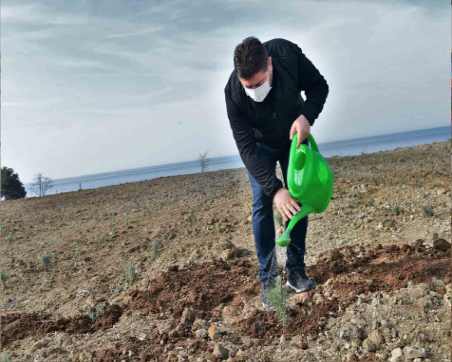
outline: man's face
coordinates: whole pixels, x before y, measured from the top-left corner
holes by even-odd
[[[272,75],[272,64],[270,55],[267,59],[267,69],[265,70],[260,71],[254,74],[251,78],[247,79],[242,78],[238,77],[242,85],[247,88],[252,89],[256,88],[262,85],[268,78],[271,85]]]

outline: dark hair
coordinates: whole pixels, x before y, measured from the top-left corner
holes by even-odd
[[[266,49],[259,40],[255,37],[250,36],[245,39],[235,47],[234,54],[234,66],[240,78],[247,79],[251,78],[253,75],[262,70],[266,70],[268,53]]]

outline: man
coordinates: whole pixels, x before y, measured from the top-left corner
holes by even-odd
[[[246,37],[234,50],[234,68],[224,89],[227,112],[234,139],[247,172],[253,194],[252,209],[252,222],[256,251],[259,263],[259,276],[261,284],[261,300],[264,308],[268,310],[274,309],[268,299],[268,292],[273,286],[278,273],[275,249],[275,232],[273,214],[273,202],[282,217],[285,227],[289,220],[300,208],[298,202],[290,196],[288,190],[276,176],[276,162],[279,162],[286,186],[287,169],[291,139],[298,132],[298,144],[307,142],[311,127],[323,108],[329,89],[327,82],[317,69],[305,55],[297,44],[281,38],[274,39],[261,43],[256,37]],[[315,281],[306,275],[304,261],[305,243],[308,221],[307,216],[296,224],[291,233],[291,242],[287,248],[286,270],[287,274],[287,286],[297,292],[302,292],[315,288]],[[305,91],[306,101],[301,96],[301,91]]]

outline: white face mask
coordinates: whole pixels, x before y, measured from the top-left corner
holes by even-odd
[[[244,88],[245,91],[247,95],[251,97],[254,101],[258,102],[262,102],[265,98],[271,89],[269,78],[267,78],[267,79],[263,84],[256,88],[252,89],[245,87]]]

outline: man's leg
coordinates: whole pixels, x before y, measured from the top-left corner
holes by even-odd
[[[273,204],[272,199],[263,192],[263,188],[247,169],[246,169],[252,191],[252,223],[256,252],[259,264],[259,277],[263,287],[267,287],[278,275],[277,262],[275,248],[275,230],[273,212]],[[279,155],[277,150],[258,142],[258,149],[259,157],[264,158],[272,165],[276,173],[276,163]]]
[[[252,207],[252,223],[256,252],[259,264],[259,277],[263,286],[265,286],[277,276],[277,263],[275,249],[275,232],[273,214],[272,202],[271,198],[264,194],[262,188],[255,178],[247,171],[248,177],[250,181],[253,196]]]
[[[308,216],[304,216],[293,228],[290,235],[291,241],[287,247],[287,255],[286,268],[288,275],[288,280],[292,282],[300,291],[306,288],[310,289],[314,287],[313,281],[309,282],[305,273],[305,265],[304,261],[307,230],[308,226]],[[279,160],[280,165],[286,187],[287,187],[287,173],[289,158],[289,153],[290,147],[286,150],[288,151],[283,154]],[[286,228],[290,220],[287,220],[284,225]],[[306,138],[302,143],[307,144]]]

